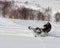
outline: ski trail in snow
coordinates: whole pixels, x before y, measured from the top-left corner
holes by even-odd
[[[60,38],[60,36],[52,34],[47,35],[50,37]]]
[[[60,36],[55,34],[46,34],[48,35],[43,34],[43,35],[40,36],[43,37],[49,37],[60,38]]]
[[[22,36],[31,37],[35,37],[33,35],[21,34],[12,34],[4,33],[0,33],[0,35],[6,35],[17,36]]]

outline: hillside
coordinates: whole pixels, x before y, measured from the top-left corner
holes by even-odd
[[[60,48],[60,44],[59,46],[60,42],[60,32],[59,27],[60,29],[60,23],[53,22],[55,23],[51,22],[52,26],[52,28],[49,34],[51,34],[51,36],[41,37],[39,37],[35,38],[33,34],[33,31],[28,29],[27,27],[29,26],[38,27],[36,26],[40,27],[44,27],[42,26],[47,22],[45,21],[30,20],[22,20],[10,19],[4,18],[0,18],[0,48]]]

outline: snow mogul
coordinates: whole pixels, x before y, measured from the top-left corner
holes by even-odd
[[[51,29],[51,24],[52,23],[48,22],[44,25],[43,24],[43,28],[39,28],[39,27],[34,28],[30,26],[27,28],[34,31],[34,34],[35,32],[38,36],[39,35],[43,32],[44,33],[49,33]],[[35,37],[37,37],[36,34]]]

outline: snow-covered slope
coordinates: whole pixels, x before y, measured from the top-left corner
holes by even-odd
[[[42,26],[47,22],[45,21],[30,20],[20,20],[12,19],[0,18],[0,48],[60,48],[60,28],[59,30],[60,26],[60,23],[51,22],[52,26],[52,28],[49,34],[51,35],[49,36],[43,37],[39,37],[35,38],[33,34],[33,31],[28,29],[27,27],[29,26],[38,27],[36,26],[40,27],[44,27]]]

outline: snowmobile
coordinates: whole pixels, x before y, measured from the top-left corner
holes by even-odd
[[[39,35],[43,32],[42,28],[37,28],[39,27],[33,28],[35,27],[28,26],[28,29],[33,30],[35,34],[35,36],[36,38],[38,34]]]
[[[48,21],[48,23],[44,25],[44,28],[38,28],[40,27],[33,28],[35,27],[28,26],[28,29],[33,30],[36,35],[35,36],[36,38],[38,34],[38,36],[41,35],[43,33],[47,36],[49,32],[51,29],[51,25]]]

